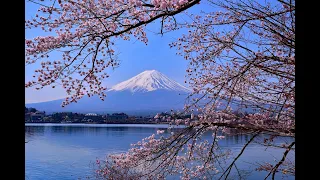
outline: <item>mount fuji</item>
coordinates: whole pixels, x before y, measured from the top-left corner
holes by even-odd
[[[56,100],[38,103],[34,103],[26,104],[26,107],[32,107],[42,111],[46,111],[47,113],[58,112],[72,112],[89,113],[87,112],[103,113],[124,112],[133,115],[141,115],[152,114],[163,111],[183,109],[185,103],[186,97],[190,94],[191,90],[185,87],[161,73],[155,70],[147,70],[133,77],[114,86],[106,92],[107,96],[103,102],[97,97],[84,97],[76,103],[72,103],[63,108],[61,106],[63,99]]]
[[[164,90],[182,92],[190,92],[190,90],[176,82],[168,78],[168,77],[161,73],[155,70],[147,70],[131,78],[116,85],[112,87],[109,91],[124,91],[128,90],[134,93],[139,92],[147,92],[159,90]]]

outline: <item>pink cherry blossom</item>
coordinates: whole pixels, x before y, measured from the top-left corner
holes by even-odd
[[[102,81],[109,77],[108,69],[114,69],[120,65],[117,57],[116,42],[120,40],[138,40],[147,45],[148,41],[146,28],[149,23],[160,21],[160,34],[181,29],[188,30],[168,46],[177,50],[177,55],[182,56],[188,63],[185,82],[192,88],[183,111],[169,114],[158,114],[153,118],[165,120],[171,124],[167,131],[159,130],[154,134],[136,143],[125,153],[111,155],[103,161],[97,161],[98,168],[97,174],[106,179],[164,179],[169,175],[179,175],[181,179],[227,179],[238,158],[250,143],[255,142],[268,147],[272,146],[284,150],[282,159],[274,164],[259,163],[258,171],[268,171],[268,176],[274,177],[275,173],[294,174],[294,161],[288,159],[287,154],[293,151],[295,142],[286,142],[282,145],[275,144],[274,139],[284,136],[295,137],[295,2],[287,0],[279,1],[204,1],[214,7],[211,12],[200,12],[193,14],[185,11],[199,4],[201,0],[117,0],[113,1],[91,0],[65,0],[50,6],[41,6],[34,18],[25,21],[26,29],[39,27],[45,32],[51,32],[51,35],[37,37],[25,40],[26,52],[26,64],[40,64],[40,69],[35,70],[34,80],[27,82],[24,87],[34,87],[39,90],[46,86],[54,87],[61,85],[69,95],[61,105],[64,106],[77,101],[84,96],[98,95],[102,101],[107,98],[105,92],[107,88],[103,86]],[[240,153],[235,158],[230,151],[219,149],[219,141],[233,132],[238,131],[253,134]],[[212,135],[212,139],[206,140],[200,137],[208,131]],[[61,53],[58,59],[51,58],[51,51]],[[175,125],[185,125],[186,127],[179,131],[173,130]],[[271,136],[266,139],[259,139],[259,133]],[[177,19],[177,14],[185,16]]]

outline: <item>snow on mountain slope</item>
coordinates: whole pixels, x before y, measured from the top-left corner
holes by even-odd
[[[175,91],[190,92],[190,90],[189,89],[170,79],[168,77],[161,73],[155,70],[147,70],[131,78],[116,85],[112,87],[109,91],[123,91],[128,90],[132,92],[132,93],[141,92],[148,92],[156,90],[166,90]]]

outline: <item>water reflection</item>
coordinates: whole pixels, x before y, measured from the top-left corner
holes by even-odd
[[[38,126],[25,126],[25,135],[29,136],[36,135],[34,134],[39,135],[43,135],[44,133],[44,129],[45,131],[44,127]]]
[[[68,180],[80,178],[84,178],[89,175],[92,175],[93,171],[92,163],[98,158],[103,159],[108,153],[115,153],[127,151],[131,143],[135,143],[159,130],[165,130],[165,126],[159,126],[155,125],[149,126],[144,125],[126,126],[122,125],[104,126],[90,126],[80,125],[76,126],[50,125],[35,125],[37,126],[29,125],[25,127],[26,141],[30,141],[25,145],[26,153],[26,175],[30,180],[45,179],[51,180],[56,179]],[[274,163],[273,158],[279,159],[283,154],[283,150],[275,149],[270,149],[267,151],[256,144],[251,144],[240,159],[237,165],[243,168],[255,168],[248,162],[254,160]],[[235,153],[239,152],[243,144],[247,142],[252,135],[248,134],[228,136],[219,142],[220,147],[227,147],[233,149]],[[254,174],[247,179],[261,179],[266,173]],[[205,132],[204,138],[213,141],[212,132]],[[285,140],[290,141],[290,138],[274,140],[279,143]],[[258,138],[263,139],[267,135],[262,135]],[[294,154],[288,154],[293,158]],[[165,131],[167,135],[171,132]],[[176,129],[171,131],[178,131]]]

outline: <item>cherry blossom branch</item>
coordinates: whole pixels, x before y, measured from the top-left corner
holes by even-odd
[[[229,175],[231,170],[233,166],[237,160],[243,153],[247,146],[253,141],[255,137],[259,135],[259,132],[258,132],[256,133],[255,133],[243,147],[240,152],[235,158],[229,166],[220,177],[219,179],[221,179],[226,173],[225,179],[227,179],[228,175]]]
[[[290,151],[291,149],[295,144],[295,142],[292,142],[287,148],[287,149],[284,153],[283,157],[282,158],[272,169],[265,178],[265,180],[269,177],[272,172],[272,180],[274,180],[275,176],[275,174],[277,171],[277,170],[281,164],[285,161],[287,155]]]

